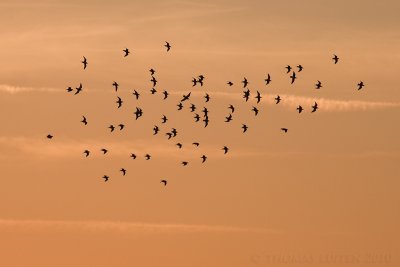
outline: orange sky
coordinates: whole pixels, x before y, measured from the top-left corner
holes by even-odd
[[[400,96],[398,85],[400,31],[399,2],[395,1],[294,1],[112,1],[0,1],[0,118],[0,164],[2,182],[0,188],[0,266],[119,266],[219,266],[239,267],[246,266],[400,266],[399,164],[400,150],[399,134]],[[195,122],[189,108],[190,103],[210,109],[210,125],[206,128]],[[304,68],[292,86],[285,71],[287,64],[294,66],[301,64]],[[249,80],[252,99],[247,104],[241,97],[243,76]],[[64,91],[68,86],[77,87],[81,81],[85,90],[77,97]],[[156,70],[157,94],[151,96],[150,67]],[[176,106],[185,92],[193,95],[182,111],[177,111]],[[191,87],[191,79],[201,74],[206,77],[204,87]],[[230,103],[236,107],[233,121],[229,124],[223,122]],[[124,122],[126,129],[109,134],[107,126]],[[174,127],[179,135],[169,142],[164,135]],[[133,114],[136,107],[143,108],[144,116],[136,121]],[[262,93],[261,103],[257,105],[253,97],[256,90]],[[83,72],[81,62],[83,55],[89,60],[88,68]],[[315,100],[321,108],[315,113],[309,112]],[[117,95],[125,101],[122,108],[116,108]],[[154,124],[161,128],[160,135],[151,135]],[[266,87],[263,82],[269,72],[273,81]],[[330,59],[334,53],[341,58],[336,66]],[[317,79],[324,83],[321,90],[313,89]],[[142,94],[138,102],[132,95],[134,88]],[[168,115],[169,122],[163,126],[160,119],[163,114]],[[124,59],[122,50],[127,46],[132,53]],[[113,80],[121,84],[117,94],[112,87]],[[89,119],[87,127],[80,124],[83,114]],[[171,96],[163,102],[161,93],[165,89]],[[273,98],[280,94],[283,102],[276,106]],[[211,95],[211,103],[204,103],[204,92]],[[251,111],[253,105],[261,110],[256,118]],[[168,40],[173,48],[167,53],[163,46]],[[248,133],[241,133],[242,122],[249,126]],[[357,91],[357,84],[361,79],[367,86]],[[298,104],[306,108],[300,115],[295,111]],[[110,151],[104,157],[99,150],[104,146]],[[86,148],[93,153],[86,159],[82,153]],[[199,158],[203,153],[209,157],[204,165]],[[225,156],[221,149],[225,144],[231,149]],[[139,155],[135,162],[129,158],[131,152]],[[166,188],[160,184],[161,178],[169,181]],[[148,162],[143,158],[146,152],[153,156]],[[45,137],[49,132],[55,136],[50,142]],[[175,145],[178,141],[185,145],[180,151]],[[185,168],[179,164],[184,159],[190,163]],[[101,177],[106,174],[111,177],[105,184]],[[281,127],[290,128],[287,134],[280,132]],[[118,169],[128,169],[124,178]],[[190,144],[196,141],[201,143],[197,149]],[[235,82],[231,88],[225,84],[228,80]]]

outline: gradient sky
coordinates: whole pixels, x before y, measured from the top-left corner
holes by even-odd
[[[0,200],[0,265],[9,267],[94,266],[240,267],[245,266],[400,266],[400,181],[400,96],[398,81],[400,36],[399,1],[344,0],[334,1],[311,0],[297,1],[159,1],[4,1],[0,2],[0,165],[1,173]],[[194,123],[187,103],[182,113],[175,110],[181,96],[189,91],[193,93],[190,102],[210,108],[210,125],[206,128]],[[241,99],[243,77],[248,77],[250,90],[263,92],[259,116],[255,117],[251,111],[255,98],[247,103]],[[305,66],[292,86],[284,66]],[[150,67],[156,69],[158,95],[150,95]],[[237,108],[231,125],[223,122],[229,103]],[[69,86],[76,87],[81,82],[85,85],[82,94],[73,97],[64,90]],[[201,74],[206,76],[204,87],[191,87],[191,78]],[[106,127],[123,122],[127,129],[110,134]],[[167,141],[164,134],[174,126],[180,134],[172,141]],[[144,108],[144,117],[134,121],[133,112],[137,106]],[[118,94],[126,102],[118,111],[115,102]],[[152,128],[156,123],[161,129],[161,136],[152,136]],[[320,105],[318,112],[311,114],[309,109],[316,100]],[[135,88],[144,96],[137,102],[131,94]],[[167,39],[174,47],[166,54],[163,44]],[[88,69],[82,71],[82,56],[88,57]],[[162,113],[169,117],[168,125],[160,125]],[[165,89],[172,93],[166,102],[160,92]],[[241,133],[241,123],[248,123],[249,129],[245,135]],[[204,91],[211,95],[210,104],[203,103]],[[331,58],[334,53],[340,57],[339,64],[333,65]],[[263,82],[269,72],[273,81],[266,87]],[[317,79],[323,82],[322,90],[313,89]],[[122,51],[126,46],[133,52],[125,59]],[[225,144],[232,150],[224,157],[221,149]],[[204,166],[199,158],[203,153],[210,157]],[[359,92],[356,85],[361,79],[367,85]],[[279,93],[283,102],[275,106],[273,99]],[[121,85],[117,94],[112,86],[113,80]],[[295,113],[298,104],[306,108],[302,114]],[[84,114],[90,124],[85,127],[80,122]],[[122,167],[128,170],[125,178],[117,171]],[[132,151],[139,156],[134,162],[128,157]],[[154,157],[149,162],[142,158],[147,152]],[[93,152],[85,159],[82,153],[86,148]],[[202,143],[197,150],[189,144],[195,141]],[[108,147],[109,153],[103,157],[99,150]],[[161,178],[170,182],[166,188],[159,183]],[[184,148],[178,151],[175,142],[183,142]],[[101,176],[110,175],[110,182],[104,183]],[[190,161],[186,168],[179,165],[182,160]],[[231,88],[225,84],[229,79],[236,83]],[[55,136],[50,142],[45,137],[49,132]],[[287,135],[279,131],[281,127],[289,128]]]

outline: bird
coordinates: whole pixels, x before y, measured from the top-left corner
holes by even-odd
[[[288,64],[285,68],[287,69],[287,72],[285,73],[289,73],[291,71],[292,67],[289,65]]]
[[[208,158],[204,155],[201,156],[202,162],[203,164],[207,159]]]
[[[53,137],[53,135],[49,134],[46,136],[48,139],[52,139]]]
[[[126,174],[126,170],[123,168],[121,168],[120,171],[121,171],[123,176],[127,175]]]
[[[138,100],[140,95],[135,89],[133,93],[133,94],[136,98]]]
[[[249,83],[247,79],[246,78],[245,76],[242,82],[243,84],[243,88],[247,87],[248,83]]]
[[[200,145],[198,142],[194,142],[191,144],[197,147]]]
[[[136,106],[136,111],[134,113],[136,117],[135,119],[137,120],[138,119],[143,115],[143,112],[141,108],[137,107]]]
[[[130,157],[134,160],[135,159],[138,157],[133,153],[131,153]]]
[[[176,146],[180,149],[181,149],[183,145],[181,143],[177,143]]]
[[[72,87],[69,86],[66,90],[68,92],[72,92],[73,91]]]
[[[275,97],[276,103],[277,105],[281,100],[280,96],[278,94],[276,98]]]
[[[162,123],[166,123],[168,119],[164,114],[162,118],[161,117]]]
[[[190,92],[187,94],[182,96],[181,102],[183,102],[187,100],[189,100],[190,96],[191,96],[191,92]]]
[[[334,64],[337,64],[339,60],[339,57],[335,54],[334,54],[332,59],[334,62]]]
[[[157,81],[153,75],[151,80],[149,80],[153,83],[153,87],[155,87],[157,83]]]
[[[128,48],[126,48],[122,51],[125,53],[124,57],[127,57],[128,56],[130,52]]]
[[[163,97],[164,100],[167,99],[168,95],[169,95],[167,91],[165,90],[163,91],[164,99]]]
[[[298,66],[297,64],[298,72],[301,72],[303,70],[303,66],[299,64]]]
[[[153,88],[150,90],[151,94],[154,94],[158,91],[154,88]]]
[[[192,87],[196,86],[197,84],[197,79],[193,77],[192,78],[192,83],[193,83]]]
[[[230,86],[233,86],[233,82],[229,81],[226,83]]]
[[[315,84],[316,88],[316,89],[320,89],[322,86],[321,80],[320,82],[318,79],[317,84]]]
[[[203,85],[203,81],[205,77],[203,75],[199,75],[198,78],[198,82],[199,82],[202,87]]]
[[[85,125],[87,125],[88,124],[87,120],[85,116],[83,116],[83,120],[81,122]]]
[[[166,44],[164,45],[167,49],[167,52],[170,50],[171,46],[169,42],[165,41]]]
[[[232,119],[232,114],[231,113],[226,117],[224,118],[226,119],[225,122],[230,122]]]
[[[286,133],[288,132],[288,129],[286,128],[282,128],[280,129]]]
[[[298,113],[301,113],[303,111],[303,107],[300,105],[297,107]]]
[[[105,182],[107,182],[109,178],[109,176],[105,175],[101,178],[103,178]]]
[[[171,132],[173,135],[173,137],[176,137],[178,132],[177,131],[175,128],[172,128]]]
[[[258,115],[259,111],[256,107],[253,106],[252,111],[254,111],[256,117]]]
[[[257,95],[255,97],[257,100],[257,105],[259,103],[262,97],[261,96],[260,92],[258,91],[257,90]]]
[[[159,182],[164,184],[165,187],[167,184],[167,180],[162,180]]]
[[[364,85],[363,81],[361,81],[357,84],[358,86],[358,90],[361,90],[364,86]]]
[[[155,70],[151,68],[149,71],[152,76],[155,74]]]
[[[209,123],[209,119],[207,115],[203,120],[203,121],[205,124],[204,123],[204,128],[206,128],[207,127]]]
[[[194,120],[195,118],[195,122],[197,122],[201,119],[200,118],[199,114],[195,113]]]
[[[120,130],[124,130],[122,129],[126,126],[124,124],[120,124],[118,125],[120,128]]]
[[[208,112],[209,112],[207,108],[205,106],[202,111],[203,112],[205,117],[208,117]]]
[[[224,150],[224,154],[228,154],[227,153],[229,150],[230,149],[226,146],[225,146],[221,149]]]
[[[210,98],[209,94],[207,92],[205,96],[204,95],[205,101],[205,102],[209,102]]]
[[[114,81],[112,85],[114,86],[116,92],[117,92],[119,84],[115,81]]]
[[[290,77],[291,79],[291,84],[293,84],[296,78],[296,74],[294,71]]]
[[[79,94],[82,90],[83,88],[83,86],[81,82],[79,86],[79,87],[76,88],[76,90],[75,95]]]
[[[243,129],[243,133],[245,133],[247,131],[248,127],[246,124],[242,124],[242,127],[241,128]]]
[[[159,128],[156,124],[153,129],[154,133],[152,134],[155,135],[159,132]]]
[[[118,104],[118,108],[120,108],[121,107],[123,102],[121,98],[120,97],[116,97],[119,99],[115,102]]]
[[[191,112],[194,112],[196,110],[196,106],[193,104],[191,104],[190,108]]]
[[[104,148],[100,150],[104,153],[102,154],[106,154],[108,151],[108,150]]]
[[[265,79],[264,79],[266,83],[267,86],[272,80],[271,79],[271,78],[270,74],[267,74],[267,78]]]
[[[111,131],[112,132],[113,132],[115,128],[113,125],[111,125],[108,127]]]
[[[89,150],[86,150],[83,152],[86,156],[87,158],[89,156],[90,152]]]
[[[180,163],[184,166],[187,166],[188,164],[188,162],[187,161],[183,161]]]
[[[316,112],[317,108],[318,110],[318,105],[316,101],[312,107],[312,111],[310,112]]]
[[[173,134],[169,132],[165,134],[168,136],[168,140],[172,138]]]
[[[249,99],[250,94],[250,90],[248,89],[247,91],[243,91],[243,97],[246,101],[246,103]]]
[[[227,108],[232,110],[231,111],[233,114],[235,110],[235,109],[233,105],[231,105]]]
[[[182,110],[183,106],[184,105],[180,102],[181,103],[177,104],[178,110]]]
[[[82,65],[85,67],[83,67],[85,70],[88,64],[87,60],[85,56],[83,56],[83,61],[80,62],[84,64]]]
[[[151,159],[151,155],[147,154],[145,156],[146,160],[150,160]]]

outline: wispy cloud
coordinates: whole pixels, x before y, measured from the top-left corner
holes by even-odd
[[[29,87],[17,86],[2,84],[0,84],[0,92],[8,93],[10,94],[14,94],[28,92],[61,92],[62,90],[63,89],[56,88],[36,87]]]
[[[277,234],[282,232],[274,229],[258,228],[249,228],[232,226],[218,225],[207,225],[185,224],[164,224],[142,223],[106,221],[72,221],[50,220],[24,220],[0,219],[0,227],[9,227],[26,229],[31,230],[56,229],[70,230],[99,231],[108,231],[128,233],[201,233],[205,232],[230,233],[254,233]]]

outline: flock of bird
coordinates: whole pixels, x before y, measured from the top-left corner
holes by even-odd
[[[190,112],[194,113],[194,121],[197,122],[203,121],[205,127],[209,126],[209,111],[206,106],[198,113],[196,113],[197,108],[195,104],[191,104],[189,108]],[[296,73],[291,66],[287,64],[285,73],[290,74],[289,78],[292,85],[296,81],[298,73],[303,71],[303,65],[296,65],[297,71]],[[248,86],[249,82],[245,76],[241,82],[243,86],[243,99],[247,102],[250,98],[251,92]],[[150,91],[151,95],[157,93],[156,87],[158,82],[155,76],[156,71],[153,69],[149,70],[151,77],[152,88]],[[203,86],[205,81],[205,75],[199,75],[195,78],[193,77],[191,81],[193,87],[200,85]],[[191,92],[183,95],[180,101],[177,105],[177,111],[183,110],[183,103],[189,100],[191,96]],[[229,113],[225,118],[225,122],[228,123],[232,121],[235,108],[232,104],[228,106]],[[173,128],[169,132],[165,133],[166,138],[169,140],[179,135],[177,129]],[[143,110],[137,106],[134,113],[136,121],[143,116]],[[125,126],[123,123],[116,125],[109,125],[108,129],[112,132],[118,127],[121,132]],[[74,95],[80,94],[83,90],[83,86],[81,82],[75,89]],[[116,104],[118,109],[121,108],[124,102],[121,97],[117,96]],[[260,92],[256,91],[255,99],[257,104],[260,103],[262,97]],[[316,112],[319,107],[316,101],[311,107],[311,113]],[[84,71],[88,66],[88,60],[84,56],[82,62]],[[153,129],[153,135],[157,135],[160,131],[160,127],[155,125]],[[135,89],[132,94],[138,101],[141,94]],[[270,74],[264,79],[266,85],[270,84],[272,80]],[[322,89],[322,82],[318,80],[315,85],[315,89]],[[334,54],[332,58],[334,64],[339,63],[339,57]],[[274,99],[277,105],[283,100],[278,94]],[[168,98],[169,94],[165,89],[162,93],[164,101]],[[204,94],[205,103],[210,101],[211,97],[208,93]],[[164,124],[169,120],[164,114],[161,118],[161,123]],[[362,80],[357,85],[357,89],[360,90],[365,86]],[[87,117],[83,116],[81,123],[86,126],[88,123]],[[169,52],[171,48],[170,42],[165,42],[166,51]],[[130,50],[125,47],[123,56],[126,57],[130,54]],[[249,127],[245,124],[242,124],[242,132],[246,133]],[[117,93],[119,85],[115,80],[112,85]],[[223,145],[222,150],[225,155],[229,152],[229,148]],[[302,113],[304,109],[300,104],[296,109],[298,113]],[[257,117],[259,109],[253,105],[252,110]],[[121,175],[125,176],[128,171],[124,168],[120,168]],[[84,157],[88,157],[91,153],[89,150],[83,150]],[[202,163],[206,163],[207,157],[205,154],[200,157]],[[70,94],[74,91],[73,87],[69,87],[65,90]],[[183,143],[176,143],[175,146],[179,149],[183,148]],[[146,161],[151,159],[151,155],[147,153],[144,157]],[[110,178],[107,174],[102,177],[106,183]],[[165,178],[159,182],[166,186],[168,182]],[[182,160],[181,164],[186,167],[190,162]],[[130,157],[134,160],[137,158],[137,154],[131,153]],[[101,151],[104,155],[108,152],[107,148],[102,148]],[[289,132],[287,128],[282,127],[280,130],[285,133]],[[227,86],[232,86],[235,84],[231,81],[227,81]],[[192,145],[198,147],[201,143],[193,142]],[[54,135],[48,134],[46,138],[52,139]]]

